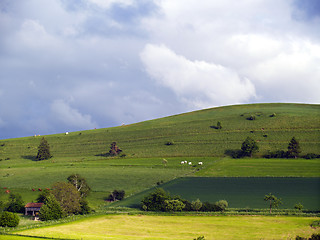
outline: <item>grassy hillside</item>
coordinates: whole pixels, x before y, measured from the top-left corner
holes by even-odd
[[[45,136],[50,145],[53,158],[43,161],[33,161],[36,156],[41,137],[28,137],[16,139],[0,140],[0,187],[9,189],[13,192],[20,192],[26,202],[35,200],[39,192],[31,189],[46,188],[58,181],[65,181],[68,176],[77,172],[86,178],[93,191],[89,198],[91,206],[97,208],[107,204],[103,199],[114,189],[124,189],[129,196],[153,187],[159,182],[166,182],[179,177],[189,176],[248,177],[256,176],[297,177],[320,177],[320,159],[262,159],[254,158],[236,159],[224,158],[224,152],[229,149],[239,149],[245,138],[249,135],[258,142],[261,155],[268,150],[286,150],[289,141],[294,135],[299,141],[304,154],[310,152],[320,154],[320,105],[288,104],[252,104],[209,109],[118,127],[93,130]],[[117,141],[118,145],[127,156],[123,158],[108,158],[104,156],[113,141]],[[179,165],[182,160],[194,162],[191,166]],[[2,189],[0,193],[0,200],[6,200],[7,196]],[[215,129],[218,120],[222,123],[222,130]],[[162,162],[163,157],[169,161],[165,167]],[[199,161],[203,161],[204,165],[200,167],[195,164]],[[175,144],[168,146],[164,144],[170,140]],[[255,115],[256,120],[247,120],[251,115]],[[269,116],[275,113],[274,117]]]
[[[205,156],[223,156],[227,149],[239,149],[247,135],[257,140],[260,148],[260,156],[269,150],[286,150],[289,141],[294,136],[299,140],[303,154],[310,152],[320,154],[320,105],[298,104],[253,104],[251,105],[240,105],[223,107],[204,110],[153,120],[125,126],[69,133],[69,135],[61,134],[46,136],[51,148],[54,158],[69,157],[78,158],[99,156],[107,152],[112,141],[116,141],[118,145],[128,157],[138,158],[145,157]],[[37,149],[41,137],[31,137],[16,139],[0,140],[0,159],[33,159],[37,153]],[[214,128],[219,120],[223,128],[219,130]],[[175,144],[168,147],[164,144],[170,140]],[[255,116],[255,120],[246,120],[251,116]],[[276,116],[271,117],[272,113]]]

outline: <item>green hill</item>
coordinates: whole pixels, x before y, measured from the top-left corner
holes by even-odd
[[[294,136],[299,140],[303,154],[312,152],[320,155],[320,105],[300,104],[253,104],[251,105],[239,105],[215,108],[192,112],[154,120],[117,127],[69,133],[68,135],[60,134],[45,136],[51,147],[52,154],[55,158],[64,157],[85,157],[102,155],[107,152],[111,142],[116,141],[127,157],[139,158],[144,157],[208,156],[223,156],[227,149],[239,149],[245,138],[249,136],[258,142],[260,149],[259,156],[270,150],[286,150],[289,141]],[[0,159],[6,159],[31,158],[37,154],[37,149],[41,137],[25,137],[27,138],[0,140]],[[214,129],[219,120],[222,125],[222,129]],[[255,116],[255,120],[247,120],[250,116]],[[175,143],[169,146],[165,145],[169,141]]]
[[[225,177],[250,177],[254,176],[265,177],[319,177],[320,169],[320,159],[263,159],[255,158],[233,159],[224,156],[226,150],[240,149],[241,144],[248,135],[257,141],[260,148],[257,158],[270,150],[286,150],[290,139],[294,136],[300,143],[302,154],[311,153],[320,154],[320,105],[300,104],[253,104],[222,107],[192,112],[118,127],[59,134],[45,136],[50,145],[53,158],[42,161],[34,161],[41,138],[32,136],[23,138],[0,140],[0,187],[21,193],[25,201],[31,201],[36,199],[38,192],[31,189],[46,188],[58,181],[65,181],[68,176],[77,172],[86,178],[93,191],[89,198],[90,204],[97,208],[107,204],[103,199],[114,189],[125,189],[127,197],[148,189],[160,183],[186,176]],[[114,140],[127,156],[122,158],[108,158],[104,155],[109,151],[110,145]],[[183,159],[194,163],[189,166],[179,164]],[[7,196],[2,189],[0,193],[0,200],[6,200]],[[222,129],[215,129],[218,121],[222,123]],[[204,166],[198,166],[197,161],[204,161]],[[163,164],[163,158],[168,160],[168,164]],[[253,115],[256,120],[247,120]],[[167,145],[168,141],[174,144]]]

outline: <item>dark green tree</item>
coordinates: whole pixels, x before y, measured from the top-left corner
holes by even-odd
[[[48,197],[49,197],[51,193],[50,194],[50,190],[46,189],[41,192],[40,193],[37,198],[37,200],[36,198],[37,203],[44,203],[46,202]]]
[[[125,195],[125,191],[123,190],[115,190],[108,196],[107,200],[110,201],[114,201],[119,200],[119,201],[123,199]]]
[[[92,211],[89,205],[87,200],[85,198],[81,198],[80,201],[80,211],[79,213],[83,215],[91,213]]]
[[[24,202],[21,195],[19,194],[10,193],[8,203],[7,202],[5,210],[9,212],[18,213],[23,213],[24,211]]]
[[[252,154],[258,151],[259,149],[259,148],[255,140],[249,137],[247,137],[245,141],[242,144],[241,148],[243,155],[244,156],[248,156],[252,157]]]
[[[91,190],[90,186],[87,184],[86,179],[78,174],[72,174],[67,178],[68,182],[75,186],[77,190],[80,194],[81,198],[87,197],[89,194]]]
[[[217,129],[222,129],[222,126],[220,121],[218,121],[217,124]]]
[[[14,227],[18,226],[20,220],[18,216],[15,214],[14,213],[5,211],[0,214],[0,226],[3,227]]]
[[[56,199],[53,194],[50,193],[46,196],[44,204],[41,208],[39,214],[39,219],[43,221],[54,220],[59,219],[63,216],[63,212],[61,207],[59,203]]]
[[[40,142],[39,146],[38,147],[38,152],[36,158],[37,161],[44,160],[51,158],[52,156],[50,152],[50,147],[46,139],[43,137]]]
[[[165,211],[172,212],[182,211],[185,206],[185,204],[181,201],[177,199],[172,199],[174,200],[166,200],[164,201],[164,205]]]
[[[123,151],[118,147],[116,142],[112,142],[110,147],[109,156],[116,156],[118,155]]]
[[[157,188],[156,190],[148,195],[141,201],[142,207],[144,210],[153,211],[166,211],[164,203],[165,200],[171,200],[171,198],[169,194],[163,189],[161,188]]]
[[[81,199],[80,194],[77,190],[71,183],[61,182],[56,182],[52,187],[52,193],[56,199],[59,203],[64,213],[64,214],[68,215],[75,214],[80,212],[80,201]]]
[[[199,200],[201,199],[197,199],[197,200],[191,202],[191,206],[192,210],[197,211],[199,211],[203,205],[201,201]]]
[[[305,207],[300,203],[296,203],[298,204],[295,204],[294,208],[300,211]]]
[[[299,143],[295,138],[294,136],[289,143],[288,148],[288,157],[292,157],[297,158],[301,152]]]
[[[221,211],[221,212],[225,211],[225,210],[228,206],[228,202],[225,200],[220,200],[216,202],[215,203],[214,205],[215,211]]]
[[[264,200],[264,201],[268,201],[269,202],[269,206],[270,210],[269,209],[270,214],[272,212],[272,208],[274,207],[276,208],[280,205],[282,204],[281,198],[278,198],[271,193],[267,194],[269,195],[265,195]]]

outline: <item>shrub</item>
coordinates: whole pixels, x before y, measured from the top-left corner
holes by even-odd
[[[174,141],[172,139],[171,141],[167,141],[165,144],[165,145],[170,146],[170,145],[174,145]]]
[[[202,203],[198,198],[196,201],[192,201],[191,206],[192,210],[197,211],[199,211],[201,208],[203,204]]]
[[[209,212],[216,211],[216,207],[214,203],[206,202],[204,202],[200,210],[205,212]]]
[[[311,159],[320,158],[320,155],[312,153],[308,153],[303,157],[306,159]]]
[[[286,151],[280,150],[278,150],[273,152],[269,151],[262,157],[270,159],[271,158],[287,158],[288,154]]]
[[[119,200],[119,201],[123,199],[125,195],[125,191],[123,190],[115,190],[107,197],[107,201],[114,201]]]
[[[15,214],[14,213],[5,211],[0,216],[0,226],[3,227],[14,227],[18,226],[20,220],[19,217]]]
[[[175,199],[171,200],[166,200],[164,201],[164,205],[165,211],[173,211],[171,212],[182,211],[184,209],[185,205],[184,203],[179,200]]]
[[[165,211],[164,202],[166,200],[171,200],[171,198],[169,194],[163,189],[161,188],[157,188],[156,190],[145,197],[144,198],[141,202],[142,206],[145,206],[146,210],[151,211]]]
[[[255,120],[256,119],[255,115],[250,115],[252,116],[245,118],[248,120]]]
[[[295,204],[294,208],[300,211],[305,207],[300,203],[297,204]]]
[[[228,202],[225,200],[219,200],[221,201],[217,201],[214,205],[215,205],[215,210],[217,211],[221,211],[221,212],[225,211],[225,210],[228,206]]]

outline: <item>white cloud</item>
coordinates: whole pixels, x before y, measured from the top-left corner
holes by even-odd
[[[92,120],[90,115],[81,113],[76,109],[72,108],[66,101],[59,99],[55,100],[54,100],[51,106],[51,114],[53,119],[60,122],[68,127],[72,127],[74,129],[76,128],[89,129],[93,128],[97,126]]]
[[[119,4],[123,6],[128,6],[132,5],[134,1],[132,0],[90,0],[88,1],[98,6],[99,7],[108,9],[109,8],[114,4]]]
[[[228,104],[245,102],[255,97],[255,88],[249,79],[240,76],[233,70],[215,63],[210,63],[203,61],[191,61],[182,56],[178,55],[163,45],[160,46],[148,44],[141,54],[141,59],[145,66],[147,73],[159,83],[171,89],[179,96],[180,100],[187,102],[190,106],[195,107],[202,108]]]

